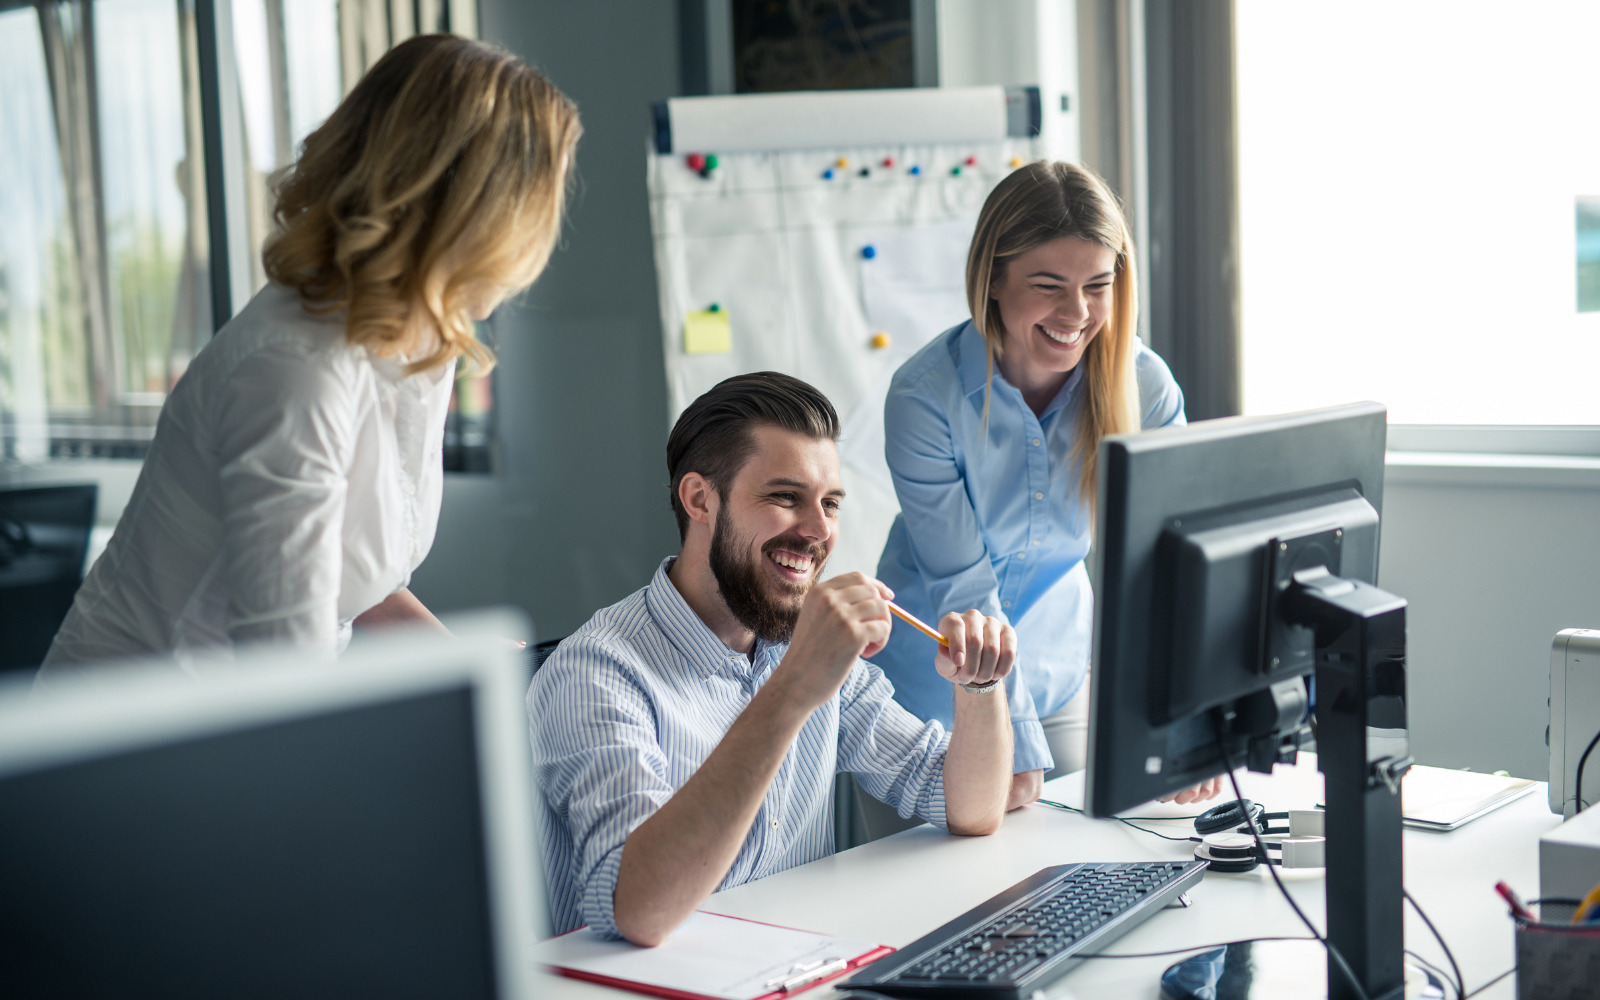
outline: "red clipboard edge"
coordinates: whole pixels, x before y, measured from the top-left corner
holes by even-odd
[[[545,966],[548,970],[566,977],[671,1000],[714,1000],[705,995],[663,987],[557,966]],[[882,945],[853,959],[844,969],[816,980],[794,991],[776,991],[761,995],[751,1000],[779,1000],[786,997],[792,997],[850,974],[864,966],[893,953],[897,949]]]

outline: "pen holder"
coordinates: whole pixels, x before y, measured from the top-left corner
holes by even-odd
[[[1548,923],[1519,919],[1515,922],[1516,992],[1517,1000],[1600,1000],[1600,924]]]

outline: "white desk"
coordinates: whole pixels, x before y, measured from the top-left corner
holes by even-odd
[[[705,910],[903,946],[1042,867],[1066,862],[1188,859],[1193,845],[1165,841],[1112,821],[1097,821],[1036,804],[1007,815],[1001,831],[990,837],[958,838],[925,825],[713,896]],[[1492,885],[1503,878],[1527,899],[1537,896],[1537,840],[1561,819],[1548,811],[1542,788],[1447,835],[1407,830],[1404,835],[1406,884],[1452,947],[1470,992],[1513,966],[1513,928]],[[1160,951],[1254,936],[1303,935],[1305,930],[1263,870],[1244,874],[1208,874],[1192,892],[1193,907],[1162,911],[1111,946],[1109,952]],[[1159,974],[1179,956],[1160,958],[1088,961],[1067,975],[1053,992],[1062,996],[1157,998]],[[1322,781],[1309,754],[1300,765],[1271,775],[1242,774],[1243,793],[1273,811],[1314,806]],[[1323,927],[1325,875],[1317,869],[1283,871],[1284,882],[1311,918]],[[543,973],[538,995],[553,998],[631,995]],[[1432,936],[1407,906],[1406,945],[1441,967],[1449,968]],[[1043,797],[1081,806],[1083,783],[1081,773],[1047,783]],[[1156,804],[1136,811],[1138,815],[1194,815],[1196,808]],[[1515,995],[1511,976],[1479,995],[1507,1000]],[[1187,822],[1145,824],[1175,835],[1193,831]],[[821,989],[802,995],[825,1000],[832,991]]]

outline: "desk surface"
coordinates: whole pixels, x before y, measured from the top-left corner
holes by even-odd
[[[1036,804],[1009,814],[997,835],[975,838],[952,837],[926,825],[712,896],[705,910],[817,931],[871,939],[899,948],[1044,866],[1068,862],[1188,859],[1193,845],[1162,840],[1112,821],[1099,821]],[[1449,834],[1407,830],[1404,835],[1406,884],[1451,945],[1470,992],[1513,966],[1512,926],[1492,885],[1503,878],[1527,899],[1538,895],[1537,840],[1560,821],[1536,791]],[[1254,936],[1303,935],[1305,931],[1264,870],[1243,874],[1208,874],[1191,893],[1193,907],[1162,911],[1111,946],[1112,953],[1161,951]],[[1159,974],[1178,957],[1088,961],[1062,979],[1054,996],[1157,998]],[[1321,778],[1308,754],[1297,768],[1279,768],[1274,775],[1241,774],[1244,794],[1274,811],[1312,807],[1320,796]],[[1307,914],[1323,927],[1325,878],[1322,869],[1282,871],[1283,880]],[[553,998],[629,995],[543,973],[538,995]],[[1444,956],[1424,925],[1407,906],[1406,946],[1444,967]],[[1044,798],[1082,805],[1082,773],[1047,783]],[[1196,808],[1154,804],[1135,811],[1139,815],[1194,815]],[[1515,995],[1511,976],[1479,995],[1507,1000]],[[1143,823],[1175,836],[1192,830],[1186,822]],[[802,995],[827,1000],[833,991],[823,989]]]

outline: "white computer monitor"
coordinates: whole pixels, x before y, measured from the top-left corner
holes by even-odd
[[[520,654],[494,638],[458,640],[412,635],[357,647],[336,663],[264,651],[176,672],[170,663],[106,667],[32,691],[19,684],[0,689],[0,961],[7,997],[50,996],[531,997],[531,945],[549,931],[532,819],[530,773],[522,697],[527,675]],[[522,635],[524,625],[479,623],[486,634]]]

